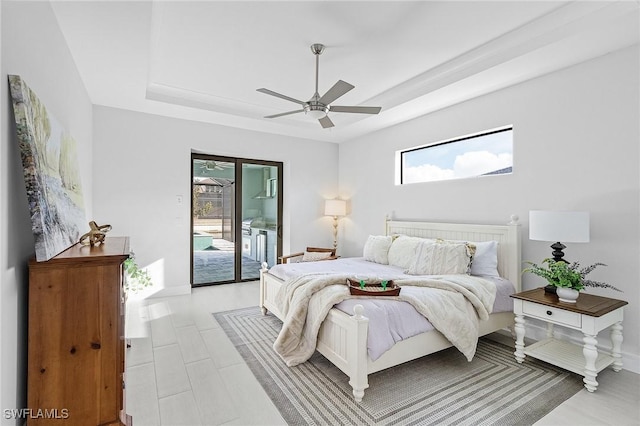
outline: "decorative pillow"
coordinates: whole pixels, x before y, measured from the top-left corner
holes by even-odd
[[[468,274],[469,272],[471,261],[475,247],[466,243],[459,243],[441,240],[435,241],[425,240],[418,245],[415,256],[406,273],[412,275],[433,275],[456,274]]]
[[[376,236],[370,235],[365,244],[363,251],[363,256],[365,260],[381,264],[389,264],[388,255],[389,249],[392,244],[392,236]]]
[[[328,259],[332,257],[332,253],[330,252],[313,252],[305,251],[303,255],[302,262],[317,261],[324,260]]]
[[[435,240],[423,238],[406,236],[407,235],[401,235],[394,238],[388,253],[388,265],[397,266],[406,269],[410,266],[415,257],[416,251],[419,244],[424,241],[428,241],[435,242]]]
[[[470,270],[470,275],[481,276],[500,277],[497,267],[498,267],[497,253],[498,247],[498,241],[484,241],[482,242],[468,242],[476,247],[475,255],[474,253]],[[466,241],[452,241],[458,243],[466,243]]]
[[[471,275],[484,276],[499,277],[497,256],[498,242],[496,241],[486,241],[484,242],[474,242],[476,247],[476,251],[471,263]]]

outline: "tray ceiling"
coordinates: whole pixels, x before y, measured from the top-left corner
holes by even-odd
[[[78,2],[52,1],[53,8],[93,104],[321,141],[341,142],[406,121],[412,118],[638,43],[639,39],[638,1],[575,2],[447,1],[358,1],[350,2],[316,1],[191,1],[104,1]],[[339,78],[356,86],[339,100],[342,105],[382,105],[380,115],[329,114],[336,127],[323,130],[317,121],[300,114],[268,120],[262,116],[298,109],[296,104],[255,91],[263,87],[306,101],[314,94],[315,59],[308,46],[316,42],[327,46],[320,58],[319,94],[326,92]]]

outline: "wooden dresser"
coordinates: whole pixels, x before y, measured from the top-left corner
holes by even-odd
[[[95,425],[130,424],[131,418],[127,416],[124,407],[125,344],[124,335],[125,308],[123,262],[129,257],[129,239],[125,237],[113,237],[94,247],[77,244],[46,262],[29,261],[28,385],[28,424]]]

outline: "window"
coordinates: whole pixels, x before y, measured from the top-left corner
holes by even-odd
[[[410,149],[399,151],[399,178],[396,183],[402,184],[457,179],[489,175],[508,174],[512,173],[513,159],[513,143],[512,138],[513,128],[510,126],[505,128],[496,129]]]

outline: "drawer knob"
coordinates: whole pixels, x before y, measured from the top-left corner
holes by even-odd
[[[546,312],[547,315],[552,315],[552,311],[548,310]]]

